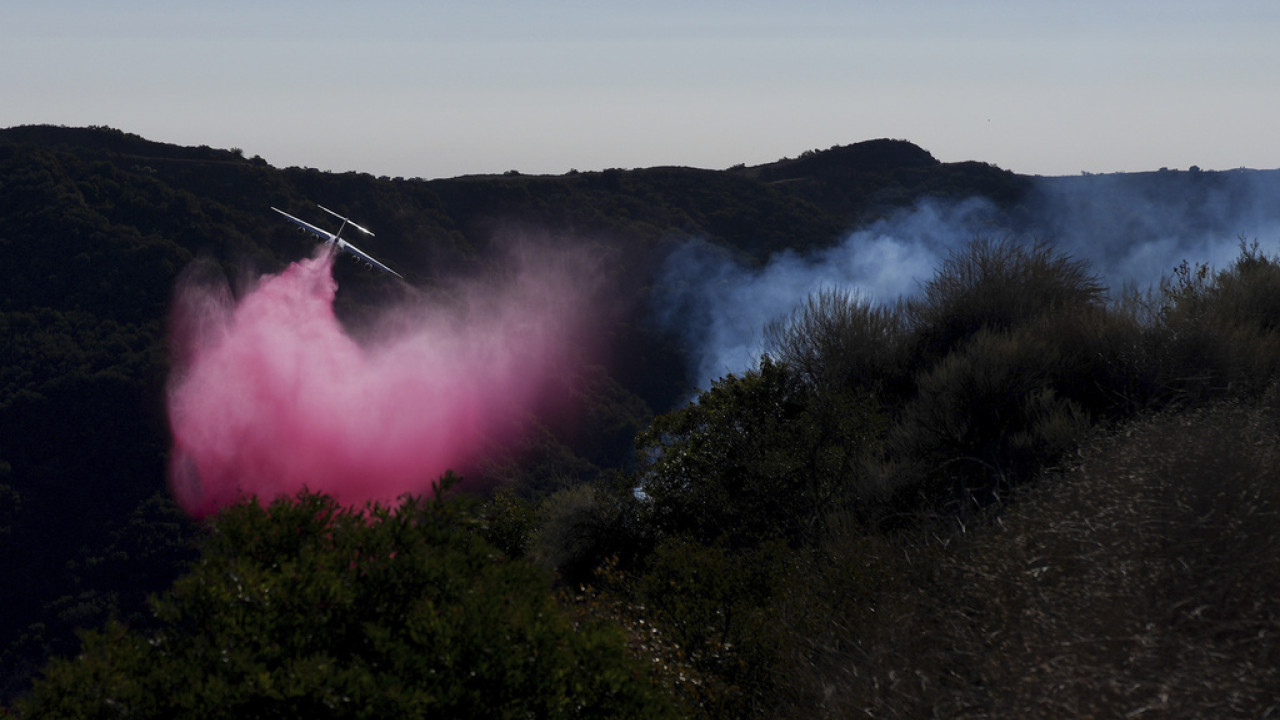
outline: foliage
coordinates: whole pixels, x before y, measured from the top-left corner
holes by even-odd
[[[815,293],[789,315],[769,323],[765,329],[767,354],[778,362],[789,367],[818,392],[829,393],[852,390],[896,389],[902,385],[901,371],[904,366],[906,331],[902,309],[897,306],[877,305],[869,299],[845,289],[824,289]]]
[[[648,686],[617,630],[597,624],[575,626],[556,607],[546,578],[530,564],[506,561],[472,529],[476,518],[457,501],[405,499],[395,510],[373,506],[363,513],[342,509],[329,497],[305,494],[264,507],[247,501],[218,515],[199,563],[154,605],[160,628],[154,634],[139,634],[117,623],[87,635],[79,658],[54,662],[20,709],[23,717],[438,717],[658,717],[668,712],[662,696]]]
[[[965,505],[973,501],[990,502],[998,492],[1009,489],[1076,445],[1090,424],[1079,405],[1055,392],[1054,383],[1062,359],[1054,345],[1020,334],[998,333],[985,329],[970,337],[964,346],[918,376],[916,396],[905,406],[901,419],[891,433],[891,453],[920,466],[928,502]]]
[[[696,402],[659,418],[636,439],[644,462],[638,483],[648,498],[648,521],[663,534],[689,533],[704,540],[724,540],[731,546],[752,545],[772,537],[796,541],[819,532],[823,513],[857,482],[860,460],[875,449],[881,424],[873,402],[863,397],[852,397],[834,413],[814,403],[810,392],[789,369],[765,357],[758,370],[725,377],[700,394]]]
[[[1269,299],[1280,285],[1273,261],[1245,246],[1236,265],[1218,274],[1180,269],[1165,287],[1163,312],[1146,313],[1132,301],[1109,303],[1086,267],[1042,245],[1018,246],[977,241],[942,268],[923,299],[906,308],[906,320],[846,293],[826,290],[770,329],[773,354],[753,373],[723,379],[690,406],[657,419],[641,440],[648,461],[641,475],[660,540],[634,590],[656,625],[704,675],[697,705],[709,718],[725,714],[845,717],[852,714],[954,717],[983,714],[1050,716],[1075,713],[1074,708],[1136,707],[1089,667],[1113,667],[1126,651],[1143,670],[1114,669],[1142,692],[1160,677],[1164,655],[1106,640],[1068,656],[1079,671],[1080,692],[1062,703],[1043,702],[1054,693],[1041,683],[1019,688],[1007,658],[1047,664],[1036,634],[1094,627],[1085,617],[1058,625],[1056,614],[1074,606],[1095,614],[1121,578],[1157,587],[1184,587],[1189,599],[1170,605],[1130,604],[1125,626],[1095,629],[1098,636],[1150,637],[1197,657],[1210,658],[1221,636],[1180,639],[1167,630],[1223,602],[1236,608],[1217,588],[1245,586],[1251,628],[1270,627],[1269,580],[1254,552],[1220,549],[1223,567],[1195,564],[1185,543],[1206,543],[1218,532],[1267,549],[1270,500],[1249,484],[1240,503],[1212,489],[1271,475],[1266,453],[1238,467],[1213,460],[1229,425],[1271,426],[1214,412],[1183,436],[1170,425],[1146,434],[1179,443],[1176,461],[1144,461],[1153,466],[1186,465],[1164,498],[1143,498],[1135,528],[1159,527],[1160,543],[1177,545],[1177,573],[1139,580],[1128,557],[1099,565],[1115,576],[1083,599],[1068,583],[1048,600],[1009,594],[1043,558],[1021,543],[1013,561],[997,531],[1009,513],[1032,513],[1041,525],[1115,499],[1110,490],[1086,501],[1076,489],[1062,489],[1062,503],[1040,514],[1027,492],[1056,492],[1033,483],[1110,426],[1156,409],[1224,396],[1255,397],[1276,385]],[[814,508],[803,488],[788,484],[823,430],[858,414],[839,410],[843,401],[873,391],[888,424],[884,443],[865,444],[857,481],[845,480],[839,502],[817,503],[819,533],[779,531]],[[1248,664],[1235,710],[1256,707],[1274,679],[1265,671],[1270,644],[1251,641],[1222,644],[1223,652]],[[1091,514],[1062,557],[1114,540],[1100,530],[1090,534]],[[1192,716],[1207,707],[1211,684],[1186,682]],[[1127,462],[1104,475],[1117,488],[1146,471]],[[890,504],[877,510],[875,493],[847,491],[879,484],[895,493]],[[1002,569],[976,568],[967,536],[982,540],[984,559]],[[1083,566],[1068,558],[1060,581],[1089,580]],[[1138,538],[1122,537],[1106,548],[1122,556]],[[760,542],[772,536],[791,540],[790,548]],[[765,561],[765,547],[783,548]]]
[[[1227,389],[1239,393],[1255,394],[1263,390],[1280,372],[1280,275],[1280,258],[1264,255],[1255,241],[1251,246],[1241,241],[1239,255],[1233,265],[1215,273],[1206,265],[1192,265],[1184,261],[1161,286],[1160,320],[1163,330],[1164,384],[1179,392],[1201,396]]]
[[[484,530],[484,539],[510,558],[524,557],[527,553],[531,535],[536,518],[536,510],[533,504],[517,495],[510,486],[497,489],[483,504]]]
[[[1106,293],[1086,264],[1059,253],[1049,244],[978,239],[950,256],[924,287],[922,297],[906,304],[909,355],[902,361],[912,376],[891,431],[883,482],[898,492],[898,503],[966,511],[972,506],[987,504],[1065,456],[1083,440],[1097,423],[1122,419],[1160,399],[1158,330],[1145,325],[1122,305],[1105,303]]]
[[[700,717],[1265,716],[1277,695],[1274,457],[1280,362],[1280,261],[1243,242],[1238,260],[1222,270],[1184,261],[1155,294],[1110,299],[1088,268],[1045,243],[982,239],[953,253],[912,302],[886,307],[834,288],[819,293],[769,329],[769,353],[757,369],[721,380],[691,403],[650,421],[684,394],[682,347],[651,323],[648,286],[671,243],[698,236],[750,260],[828,245],[859,223],[928,197],[988,196],[1008,208],[1021,202],[1031,181],[980,163],[942,163],[906,141],[880,140],[724,172],[679,168],[417,180],[273,167],[233,151],[165,145],[111,130],[34,127],[0,131],[0,247],[12,261],[0,267],[0,571],[24,581],[0,589],[0,704],[18,695],[46,655],[70,653],[73,627],[92,627],[80,658],[55,662],[22,708],[32,716],[138,713],[166,717],[204,700],[211,716],[413,715],[418,699],[461,715],[499,710],[538,716],[663,713],[671,709],[650,684],[670,685]],[[557,417],[487,470],[496,490],[480,503],[410,501],[398,508],[349,513],[314,495],[274,507],[238,506],[208,529],[203,559],[148,611],[141,598],[165,588],[190,560],[193,529],[163,499],[164,313],[176,273],[195,256],[271,272],[311,247],[263,217],[266,206],[299,207],[317,199],[378,223],[371,250],[425,288],[484,266],[492,249],[530,231],[606,244],[626,268],[600,330],[618,352],[564,391],[586,409],[576,424]],[[354,330],[397,292],[343,263],[337,313]]]
[[[1100,304],[1104,298],[1104,289],[1090,272],[1087,263],[1059,253],[1048,243],[1021,244],[1011,239],[997,240],[978,238],[962,249],[954,251],[923,287],[921,298],[907,303],[907,312],[917,348],[917,362],[928,363],[941,358],[980,330],[1009,331],[1050,313],[1069,313]]]
[[[1222,403],[1198,410],[1150,417],[1087,447],[1083,464],[1024,491],[991,523],[973,523],[961,534],[930,524],[892,536],[852,533],[826,548],[834,564],[806,568],[804,589],[791,597],[787,671],[780,685],[792,689],[787,717],[1105,717],[1148,714],[1174,718],[1265,716],[1280,689],[1275,633],[1280,624],[1280,578],[1272,566],[1280,541],[1276,407]]]
[[[641,504],[627,478],[623,477],[612,482],[583,483],[561,491],[546,499],[540,507],[539,522],[533,538],[534,554],[538,561],[555,571],[562,582],[572,586],[591,580],[601,567],[630,569],[653,545],[652,532],[641,520]]]
[[[655,548],[643,573],[639,576],[634,593],[649,620],[678,651],[680,657],[700,680],[689,689],[691,703],[708,717],[739,717],[761,715],[774,704],[773,666],[779,637],[773,624],[772,605],[779,590],[780,573],[787,567],[790,551],[778,543],[767,543],[755,548],[732,550],[720,544],[708,544],[689,537],[674,536],[662,540]]]

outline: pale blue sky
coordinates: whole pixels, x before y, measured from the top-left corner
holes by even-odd
[[[1280,167],[1280,3],[1273,0],[1116,0],[945,2],[718,1],[644,2],[545,0],[537,3],[380,0],[359,3],[226,0],[194,6],[170,0],[15,0],[0,8],[0,128],[20,124],[107,125],[165,142],[241,149],[275,164],[426,178],[518,170],[534,174],[674,164],[713,168],[766,162],[812,149],[882,137],[912,139],[943,161],[984,160],[1024,174],[1068,174],[1198,166],[1208,169]]]

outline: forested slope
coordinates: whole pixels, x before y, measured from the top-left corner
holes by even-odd
[[[275,270],[311,252],[310,241],[291,232],[269,209],[272,205],[303,214],[316,202],[327,204],[377,228],[364,247],[423,287],[478,266],[503,233],[566,235],[608,245],[621,255],[614,365],[599,382],[599,427],[618,427],[611,439],[580,437],[575,442],[594,464],[624,463],[631,431],[688,392],[680,346],[652,324],[643,293],[668,244],[693,237],[707,238],[758,260],[781,248],[831,244],[861,214],[884,208],[865,191],[833,190],[841,200],[831,208],[748,174],[679,168],[617,170],[546,177],[512,175],[421,181],[275,167],[234,150],[172,146],[107,128],[29,126],[0,131],[0,344],[0,535],[4,577],[22,579],[0,589],[2,670],[11,693],[48,649],[68,651],[72,626],[96,626],[109,612],[137,613],[142,595],[161,589],[189,553],[182,522],[154,498],[163,497],[167,441],[163,402],[167,363],[166,317],[176,278],[194,257],[212,258],[233,278]],[[354,321],[396,291],[353,264],[338,265],[338,313]],[[864,173],[915,194],[930,191],[931,176],[920,176],[919,148],[898,142],[891,147],[914,155],[912,162],[879,161]],[[541,452],[541,464],[581,466],[568,448]],[[1014,188],[1017,179],[991,167],[987,175]],[[954,171],[930,158],[926,164],[940,178]],[[860,163],[856,156],[835,164]]]
[[[356,716],[377,707],[390,714],[690,717],[1059,717],[1065,714],[1264,715],[1277,693],[1280,577],[1266,561],[1280,546],[1275,435],[1280,366],[1280,259],[1226,236],[1235,259],[1213,268],[1194,257],[1158,256],[1166,281],[1146,292],[1107,285],[1096,267],[1030,231],[1046,197],[1084,196],[1072,211],[1177,186],[1215,207],[1240,174],[1179,173],[1104,179],[1105,193],[1079,193],[1091,178],[1035,180],[979,163],[941,163],[913,144],[883,139],[725,171],[667,168],[423,180],[276,168],[234,150],[173,147],[105,128],[23,127],[0,133],[0,543],[6,584],[0,591],[1,705],[23,693],[42,666],[48,675],[16,709],[28,717],[91,716],[108,706],[147,716]],[[305,212],[318,201],[375,228],[364,249],[404,273],[415,292],[447,292],[450,278],[482,271],[508,237],[524,235],[589,243],[610,252],[608,348],[576,398],[587,422],[540,425],[522,445],[492,459],[484,494],[441,492],[360,516],[310,492],[271,504],[242,503],[197,526],[166,498],[166,322],[175,281],[196,257],[215,263],[233,280],[279,269],[313,250],[268,208]],[[929,201],[979,197],[1009,222],[948,248],[913,296],[894,303],[827,286],[768,325],[759,363],[695,390],[688,374],[691,339],[656,321],[661,269],[674,248],[696,238],[746,269],[860,238],[853,230]],[[339,263],[337,313],[354,330],[407,289],[350,263]],[[1082,249],[1097,223],[1056,229]],[[76,629],[93,629],[77,658]]]

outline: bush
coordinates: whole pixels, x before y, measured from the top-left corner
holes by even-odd
[[[972,660],[952,623],[954,591],[939,575],[950,553],[952,529],[922,522],[908,532],[879,532],[857,521],[832,520],[837,529],[822,543],[821,552],[798,557],[775,605],[774,616],[779,625],[774,677],[779,709],[772,716],[808,720],[816,718],[963,718],[964,695],[973,681]]]
[[[878,452],[883,423],[876,403],[862,396],[817,396],[788,369],[765,358],[757,370],[721,379],[689,406],[660,417],[637,440],[643,463],[639,483],[648,497],[646,518],[661,535],[689,534],[706,541],[724,541],[733,547],[755,545],[774,537],[800,543],[819,534],[823,513],[859,487],[863,459]]]
[[[536,511],[532,503],[519,496],[514,488],[508,485],[497,489],[484,505],[485,530],[484,535],[485,539],[510,558],[523,558],[528,553],[536,519]]]
[[[921,298],[907,302],[906,309],[919,362],[927,364],[943,357],[980,330],[1008,331],[1026,324],[1046,314],[1069,312],[1103,304],[1106,292],[1096,277],[1089,272],[1087,263],[1058,253],[1047,243],[1020,245],[1011,240],[976,239],[962,251],[953,253],[923,287]]]
[[[1162,312],[1167,323],[1174,326],[1192,323],[1225,324],[1249,326],[1264,332],[1276,330],[1280,325],[1280,258],[1270,257],[1264,254],[1257,243],[1247,244],[1241,241],[1239,255],[1231,267],[1214,273],[1206,264],[1191,264],[1184,260],[1161,285],[1163,300]]]
[[[1280,686],[1280,574],[1274,569],[1280,543],[1280,413],[1274,408],[1221,404],[1146,419],[1088,445],[1081,465],[1023,489],[986,522],[970,523],[961,531],[923,524],[893,536],[853,527],[824,544],[823,553],[797,571],[796,589],[776,613],[786,624],[778,686],[787,689],[788,717],[1052,718],[1157,716],[1164,718],[1264,717],[1274,712]]]
[[[923,499],[927,505],[961,507],[989,502],[1069,453],[1095,425],[1127,418],[1169,395],[1161,376],[1169,357],[1162,329],[1133,302],[1108,304],[1104,290],[1083,262],[1057,253],[1047,244],[1018,245],[1010,241],[977,240],[950,257],[926,285],[922,297],[907,304],[913,354],[907,363],[914,371],[912,392],[908,393],[890,437],[884,483],[906,493],[898,499]]]
[[[1280,549],[1280,443],[1275,410],[1218,405],[1141,422],[1090,451],[1081,468],[1049,485],[1037,487],[998,526],[970,537],[948,569],[964,592],[955,594],[956,615],[983,632],[972,634],[974,669],[981,683],[969,689],[971,699],[986,695],[992,714],[1009,717],[1122,716],[1144,712],[1163,717],[1265,717],[1280,688],[1280,650],[1274,635],[1280,624],[1280,579],[1273,562]]]
[[[1095,421],[1121,420],[1149,407],[1160,393],[1156,376],[1156,358],[1151,329],[1130,309],[1117,305],[1088,305],[1069,312],[1047,314],[1025,327],[1021,333],[1038,344],[1052,349],[1053,360],[1049,379],[1052,388],[1060,396],[1075,402]]]
[[[904,365],[905,324],[901,307],[877,305],[849,290],[829,289],[817,292],[787,317],[770,323],[765,328],[766,354],[795,372],[818,392],[827,393],[854,390],[870,391],[889,386],[899,388]]]
[[[774,669],[780,635],[772,616],[772,605],[779,591],[780,573],[789,565],[790,551],[775,543],[749,549],[732,550],[720,544],[708,544],[686,537],[669,537],[657,544],[644,574],[638,580],[637,596],[655,628],[675,647],[701,681],[692,688],[692,703],[708,718],[756,717],[775,704]]]
[[[1260,251],[1257,244],[1247,245],[1242,242],[1240,255],[1230,268],[1213,273],[1207,265],[1191,265],[1184,261],[1161,285],[1161,381],[1173,395],[1189,395],[1199,398],[1230,393],[1240,396],[1257,394],[1280,374],[1280,258],[1268,257]]]
[[[985,505],[1002,492],[1025,480],[1075,446],[1091,425],[1079,405],[1055,390],[1053,380],[1061,372],[1062,358],[1058,349],[1044,340],[1025,333],[1012,334],[983,329],[917,379],[917,394],[905,408],[889,439],[889,456],[917,466],[901,479],[909,493],[923,493],[927,505],[963,507],[973,502]]]
[[[20,707],[22,717],[310,717],[658,717],[670,714],[670,704],[646,681],[646,670],[628,655],[624,637],[616,627],[571,622],[556,606],[546,576],[529,563],[506,561],[476,534],[477,518],[453,501],[407,499],[395,510],[373,507],[363,514],[341,508],[329,497],[305,494],[263,507],[247,502],[227,509],[218,517],[199,565],[154,604],[160,630],[145,636],[114,623],[101,633],[86,633],[80,657],[54,662]]]
[[[571,586],[592,580],[596,571],[606,565],[627,568],[652,545],[651,533],[637,521],[641,506],[629,483],[620,484],[597,483],[577,485],[554,494],[540,505],[538,525],[533,538],[533,554],[543,565],[556,572],[561,581]]]

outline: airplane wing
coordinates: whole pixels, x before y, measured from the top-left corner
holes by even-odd
[[[301,229],[314,235],[320,240],[328,243],[332,243],[338,239],[336,235],[289,214],[277,208],[273,207],[271,209],[282,215]]]
[[[345,240],[338,238],[337,243],[338,249],[346,252],[367,265],[381,270],[403,280],[403,276],[396,272]]]
[[[311,234],[321,241],[331,245],[335,245],[338,250],[349,254],[360,262],[401,279],[403,276],[339,236],[289,214],[273,206],[271,209],[277,212],[296,225],[301,230]],[[344,226],[350,225],[371,236],[372,232],[321,206],[323,210],[344,220]]]

